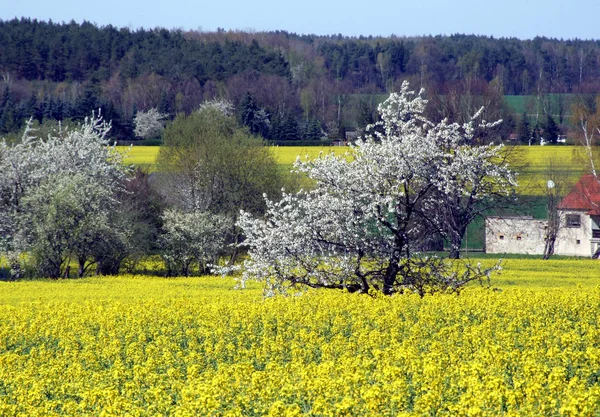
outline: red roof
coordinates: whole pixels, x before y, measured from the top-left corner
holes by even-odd
[[[558,204],[558,209],[586,210],[591,215],[600,215],[600,178],[595,177],[593,174],[584,174],[570,193]]]

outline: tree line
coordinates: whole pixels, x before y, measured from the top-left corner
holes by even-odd
[[[16,132],[31,115],[38,121],[81,120],[99,107],[112,123],[111,136],[125,140],[135,139],[132,120],[137,112],[155,108],[172,119],[179,113],[191,114],[205,100],[217,98],[229,100],[250,115],[247,125],[269,140],[319,139],[324,136],[344,138],[346,131],[361,130],[377,117],[376,105],[390,92],[399,89],[403,80],[445,97],[458,90],[478,96],[492,84],[498,95],[540,95],[548,93],[597,94],[600,90],[600,44],[596,41],[550,39],[541,37],[525,40],[467,35],[411,37],[358,37],[301,35],[285,32],[185,31],[160,28],[135,30],[83,23],[55,23],[23,18],[0,22],[0,70],[3,96],[0,105],[0,132]]]

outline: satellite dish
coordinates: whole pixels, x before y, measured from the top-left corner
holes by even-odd
[[[548,180],[547,185],[548,188],[551,189],[555,187],[555,183],[552,180]]]

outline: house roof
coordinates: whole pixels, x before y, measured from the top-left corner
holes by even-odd
[[[584,210],[588,212],[589,215],[600,215],[600,179],[591,174],[584,174],[570,192],[558,205],[558,209]]]

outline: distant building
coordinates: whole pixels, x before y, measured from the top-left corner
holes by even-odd
[[[485,249],[487,253],[513,253],[533,255],[542,255],[544,251],[547,228],[547,220],[542,220],[534,219],[530,216],[522,217],[486,217],[486,230]]]
[[[359,138],[357,137],[359,136],[357,132],[355,131],[346,131],[345,136],[346,141],[351,142],[352,142]]]
[[[561,222],[561,227],[557,235],[555,253],[563,255],[590,256],[594,254],[600,243],[600,184],[595,176],[591,174],[585,174],[578,182],[571,191],[558,205]]]
[[[592,257],[600,246],[600,183],[596,177],[591,174],[586,174],[578,182],[571,191],[559,204],[557,208],[560,221],[560,225],[557,235],[554,253],[560,255]],[[530,217],[487,217],[486,222],[486,252],[493,253],[543,254],[547,233],[548,222]]]

